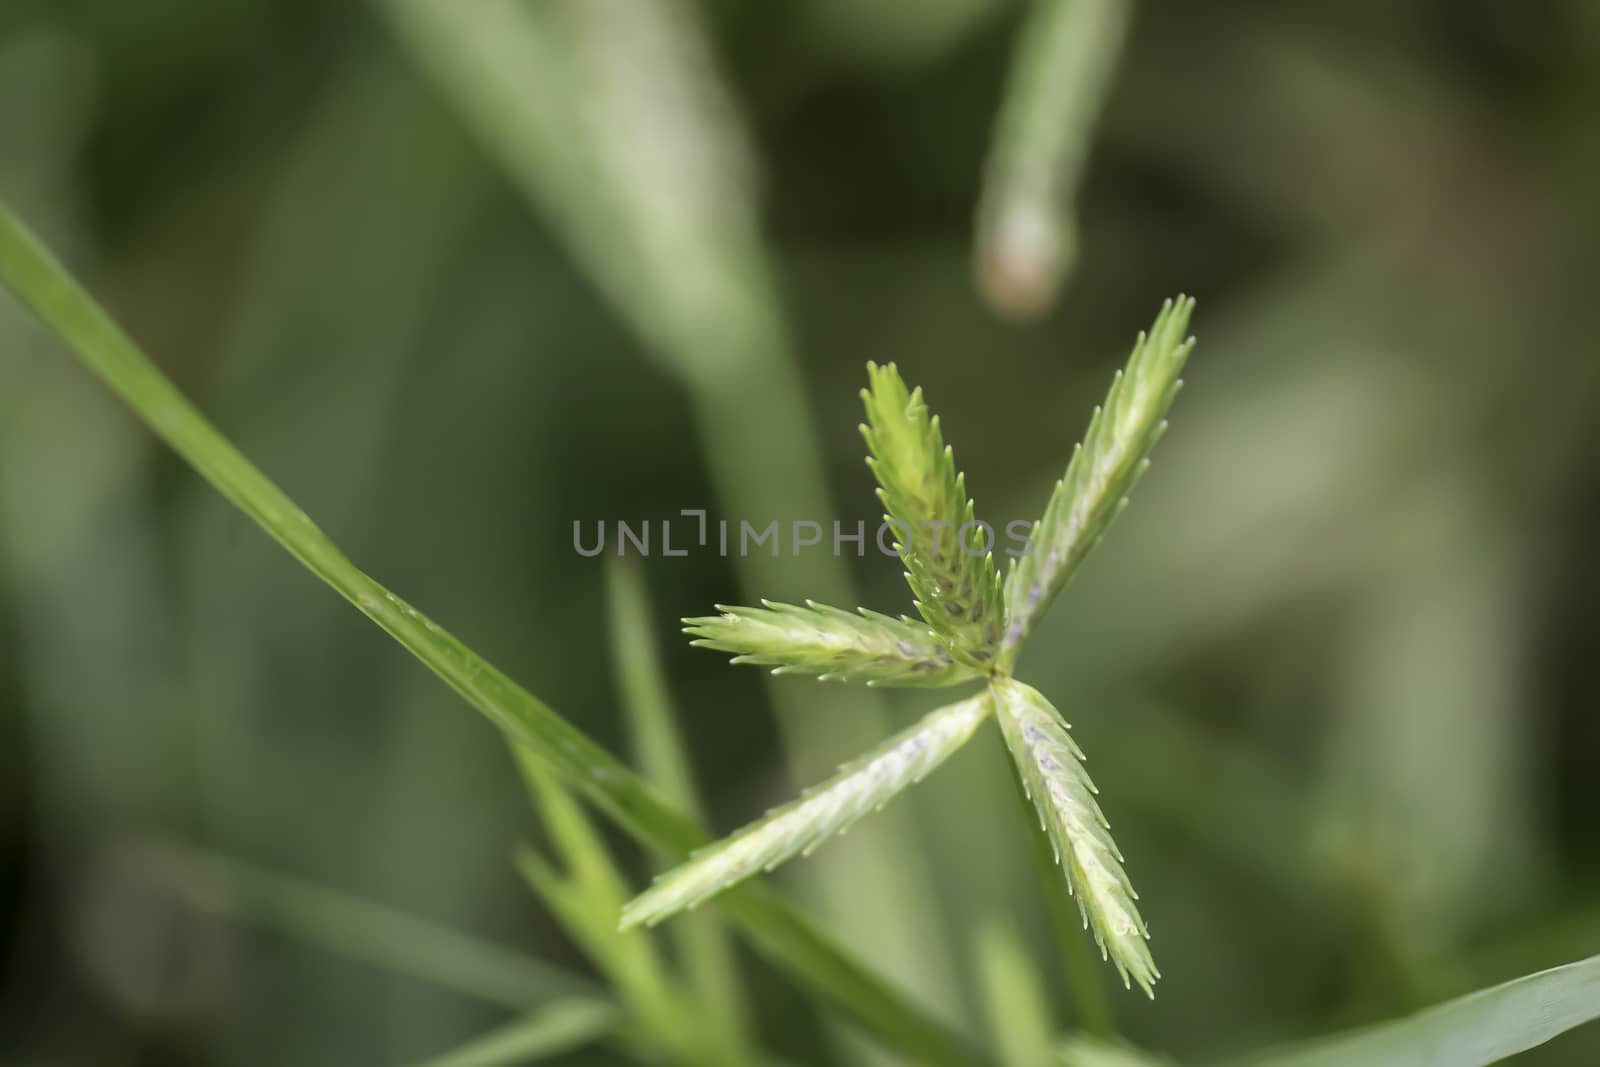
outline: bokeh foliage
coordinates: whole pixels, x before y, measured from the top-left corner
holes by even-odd
[[[1056,696],[1118,800],[1113,816],[1163,947],[1161,999],[1112,998],[1119,1028],[1147,1046],[1205,1059],[1396,1012],[1600,949],[1595,695],[1600,359],[1588,328],[1600,234],[1600,19],[1588,2],[1141,5],[1080,188],[1075,266],[1051,315],[1019,328],[984,307],[969,273],[979,180],[1023,12],[999,0],[703,4],[698,12],[749,140],[725,172],[765,233],[666,247],[665,258],[741,254],[747,328],[773,363],[722,397],[684,355],[737,362],[702,321],[646,317],[597,262],[616,235],[571,236],[584,204],[535,200],[395,22],[392,5],[11,0],[0,12],[0,194],[38,225],[192,397],[364,565],[617,750],[626,747],[601,566],[572,552],[571,520],[665,518],[685,507],[800,509],[785,493],[807,461],[757,433],[803,425],[836,501],[870,500],[854,427],[862,362],[895,360],[937,397],[990,515],[1031,519],[1147,309],[1180,288],[1201,298],[1203,343],[1179,417],[1134,505],[1030,644],[1027,677]],[[126,874],[120,848],[153,837],[193,840],[580,968],[584,965],[507,864],[511,841],[540,835],[502,745],[443,691],[193,479],[8,303],[0,333],[0,1054],[68,1062],[410,1062],[503,1019],[499,1007],[196,913]],[[854,939],[976,1032],[986,1016],[971,949],[980,916],[1009,911],[1060,1008],[1068,982],[995,738],[906,799],[907,818],[863,823],[825,877],[783,876],[844,924],[853,894],[883,891],[869,858],[915,840],[922,870],[886,898],[909,919],[856,925]],[[802,689],[809,725],[766,714],[783,693],[668,639],[663,651],[713,825],[728,829],[857,749],[866,718],[909,722],[915,700],[845,708],[840,687]],[[659,636],[716,602],[823,597],[814,560],[765,562],[763,574],[698,555],[645,561]],[[828,1056],[813,1015],[764,969],[744,959],[762,1032],[795,1060]],[[861,604],[900,610],[898,566],[874,557],[847,563]],[[1533,1064],[1593,1063],[1600,1035],[1581,1031],[1527,1057]]]

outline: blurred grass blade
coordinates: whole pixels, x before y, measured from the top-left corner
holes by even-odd
[[[938,417],[931,415],[920,388],[909,391],[894,364],[881,366],[868,362],[869,387],[861,392],[868,421],[860,429],[870,451],[867,461],[879,485],[877,493],[886,510],[885,520],[893,526],[899,553],[920,614],[963,661],[985,669],[995,655],[1003,622],[1002,583],[991,554],[995,538],[977,523],[974,504],[967,492],[963,474],[957,470],[952,449],[944,441]]]
[[[689,862],[661,876],[652,887],[623,908],[622,925],[653,924],[698,905],[755,874],[771,870],[792,857],[809,853],[931,772],[962,746],[991,711],[991,697],[986,693],[938,709],[862,757],[841,767],[835,776],[757,822],[696,853]]]
[[[652,782],[670,802],[699,819],[704,815],[687,750],[682,740],[656,637],[659,631],[639,562],[634,558],[607,557],[606,584],[611,658],[634,751],[645,778]]]
[[[617,310],[675,372],[697,381],[726,372],[774,329],[748,152],[693,5],[680,0],[539,0],[478,0],[466,5],[420,0],[380,0],[378,7],[513,179],[535,202]]]
[[[1080,915],[1070,898],[1060,893],[1060,871],[1052,843],[1038,816],[1021,776],[1008,769],[1008,774],[1027,832],[1030,853],[1048,914],[1055,947],[1061,962],[1068,994],[1077,1015],[1073,1021],[1077,1027],[1096,1037],[1110,1037],[1116,1032],[1111,1004],[1101,981],[1102,973],[1093,959],[1088,941],[1082,935]]]
[[[1600,1018],[1600,956],[1593,957],[1519,978],[1445,1003],[1400,1020],[1359,1029],[1293,1049],[1244,1060],[1251,1067],[1481,1067],[1534,1048],[1575,1027]]]
[[[605,975],[651,1046],[672,1051],[674,1058],[687,1062],[709,1060],[696,1035],[704,1029],[692,1008],[680,997],[652,938],[641,931],[618,931],[616,917],[629,896],[627,885],[585,812],[543,763],[524,750],[515,753],[519,767],[564,869],[558,870],[529,848],[518,851],[518,870],[571,937]]]
[[[977,957],[990,1033],[1000,1049],[1002,1062],[1008,1067],[1046,1067],[1053,1062],[1053,1028],[1046,993],[1039,975],[1034,968],[1016,931],[1006,923],[992,919],[979,928],[977,940]]]
[[[1118,1044],[1086,1037],[1074,1036],[1063,1041],[1058,1045],[1056,1063],[1063,1067],[1175,1067],[1169,1059],[1122,1044]]]
[[[612,661],[619,683],[634,753],[645,774],[678,808],[703,819],[703,812],[660,657],[650,599],[639,562],[632,558],[609,558],[606,572]],[[734,1063],[753,1062],[754,1056],[749,1037],[749,1009],[735,954],[719,914],[702,913],[675,923],[670,933],[703,1017],[724,1055]],[[672,860],[658,852],[658,859]]]
[[[643,1047],[669,1054],[675,1062],[718,1064],[722,1067],[736,1067],[736,1061],[721,1059],[703,1045],[699,1020],[678,994],[673,981],[649,937],[642,931],[618,931],[614,920],[616,900],[610,893],[597,893],[582,879],[561,873],[532,848],[519,848],[515,862],[525,881],[566,932],[603,973],[629,1014]]]
[[[573,998],[550,1003],[525,1017],[482,1035],[453,1050],[417,1063],[413,1067],[513,1067],[561,1056],[610,1036],[621,1022],[621,1016],[615,1005],[599,998]]]
[[[1019,40],[985,171],[978,213],[975,271],[981,292],[996,312],[1019,318],[1039,315],[1051,306],[1079,251],[1074,201],[1084,173],[1097,122],[1131,22],[1133,0],[1032,0]]]
[[[131,874],[172,891],[193,908],[233,918],[487,1002],[519,1010],[557,994],[588,994],[596,991],[595,983],[584,976],[364,898],[266,870],[238,860],[172,843],[130,846],[116,857]]]
[[[1195,301],[1181,296],[1165,302],[1148,334],[1140,332],[1125,368],[1116,373],[1103,406],[1095,409],[1082,442],[1075,448],[1064,476],[1057,483],[1041,520],[1035,524],[1026,554],[1014,561],[1005,588],[1007,619],[1001,664],[1008,666],[1028,633],[1125,505],[1132,488],[1149,464],[1148,456],[1166,429],[1165,415],[1182,384],[1179,376],[1194,342],[1185,336]]]
[[[311,571],[346,598],[514,740],[547,762],[565,782],[643,844],[684,854],[708,839],[692,819],[666,804],[651,786],[556,712],[352,564],[322,531],[213,427],[93,301],[5,205],[0,205],[0,279],[165,441],[203,477]],[[934,1064],[971,1064],[985,1062],[944,1026],[915,1007],[854,960],[782,898],[753,887],[728,900],[728,911],[762,952],[895,1047]]]
[[[980,676],[975,668],[956,661],[948,647],[925,626],[907,617],[895,618],[862,608],[852,612],[810,601],[801,606],[763,600],[761,608],[717,605],[721,615],[685,619],[685,632],[697,638],[692,645],[735,654],[732,663],[773,666],[772,674],[809,674],[825,681],[859,681],[871,686],[944,688]]]

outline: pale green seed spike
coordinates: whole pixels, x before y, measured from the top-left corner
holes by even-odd
[[[1010,665],[1025,637],[1126,503],[1127,495],[1148,465],[1149,454],[1166,429],[1164,417],[1181,385],[1180,373],[1195,342],[1185,336],[1194,300],[1181,296],[1165,302],[1148,335],[1140,333],[1125,369],[1116,373],[1104,405],[1095,409],[1083,442],[1076,448],[1063,478],[1058,482],[1041,520],[1034,527],[1027,552],[1012,565],[1004,595],[1008,613],[1002,645],[1001,664]]]
[[[979,524],[962,475],[957,471],[952,449],[944,443],[938,417],[931,416],[919,390],[908,391],[895,366],[868,364],[869,388],[862,392],[868,422],[860,428],[871,453],[867,461],[880,485],[878,493],[892,527],[919,613],[948,643],[958,657],[983,669],[993,660],[1001,635],[1004,613],[1001,579],[992,559],[993,535]]]
[[[1096,789],[1082,766],[1083,754],[1068,733],[1068,724],[1045,698],[1034,689],[1006,676],[991,681],[998,718],[1008,747],[1065,874],[1069,891],[1076,897],[1086,928],[1091,927],[1102,954],[1114,963],[1127,986],[1131,979],[1153,998],[1153,985],[1159,976],[1148,947],[1148,932],[1135,903],[1137,897],[1123,868],[1123,857],[1110,836],[1108,823],[1095,800]]]
[[[897,619],[861,608],[854,613],[809,601],[803,607],[764,600],[762,608],[717,606],[722,615],[687,619],[685,632],[695,636],[694,645],[736,654],[733,662],[770,666],[775,674],[812,674],[823,680],[861,681],[871,686],[916,687],[946,687],[977,677],[978,671],[955,658],[950,649],[923,624],[904,617]]]
[[[988,692],[938,709],[863,757],[843,766],[834,777],[734,834],[696,853],[690,861],[660,877],[653,886],[623,908],[621,924],[624,929],[641,923],[654,924],[674,914],[696,906],[746,878],[816,848],[927,775],[964,744],[993,708]]]

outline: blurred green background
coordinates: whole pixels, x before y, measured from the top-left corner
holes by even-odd
[[[1600,682],[1600,351],[1590,322],[1600,276],[1600,8],[1588,0],[1142,3],[1088,139],[1077,263],[1052,311],[1020,324],[987,308],[972,280],[973,215],[1025,5],[999,0],[740,2],[390,0],[364,5],[258,0],[6,0],[0,8],[0,195],[42,232],[183,389],[361,564],[613,749],[626,752],[601,562],[573,552],[572,522],[661,520],[703,506],[716,518],[877,518],[856,426],[865,360],[895,360],[940,414],[984,516],[1034,518],[1135,332],[1176,291],[1199,297],[1189,381],[1137,499],[1039,632],[1019,670],[1072,718],[1137,883],[1164,979],[1153,1004],[1105,984],[1123,1033],[1189,1063],[1377,1018],[1600,950]],[[500,739],[448,691],[216,497],[9,300],[0,300],[0,1062],[35,1064],[392,1064],[443,1050],[503,1017],[505,1009],[214,913],[130,875],[126,857],[158,841],[200,846],[581,969],[584,962],[510,868],[512,844],[539,832]],[[949,766],[815,858],[774,875],[854,947],[963,1029],[980,1026],[971,931],[996,914],[1020,928],[1073,1021],[1000,743],[989,728]],[[680,639],[677,618],[764,595],[910,610],[897,565],[878,556],[727,559],[699,552],[641,560],[656,631],[713,826],[731,830],[933,704],[916,692],[874,695],[738,669]],[[839,1062],[814,1010],[754,958],[743,958],[765,1044],[796,1062]],[[1600,1034],[1591,1027],[1527,1056],[1529,1064],[1595,1064]],[[619,840],[619,855],[641,885],[652,864]]]

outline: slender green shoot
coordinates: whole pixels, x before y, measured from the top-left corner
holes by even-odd
[[[599,998],[568,998],[548,1003],[523,1017],[481,1035],[452,1050],[416,1063],[412,1067],[511,1067],[553,1059],[614,1036],[621,1022],[621,1014],[614,1004]]]
[[[701,806],[660,658],[649,597],[639,563],[631,558],[609,560],[606,573],[612,657],[635,754],[646,776],[683,809],[701,818]],[[671,932],[684,970],[696,997],[704,1025],[725,1061],[737,1063],[753,1061],[747,999],[733,949],[720,914],[702,913],[674,926]]]
[[[1171,1059],[1121,1043],[1117,1043],[1075,1034],[1065,1039],[1058,1045],[1056,1062],[1059,1067],[1175,1067]]]
[[[1036,317],[1050,308],[1078,256],[1078,230],[1074,202],[1085,171],[1096,126],[1132,17],[1132,0],[1030,0],[985,168],[978,210],[975,269],[979,290],[996,312],[1018,319]]]

